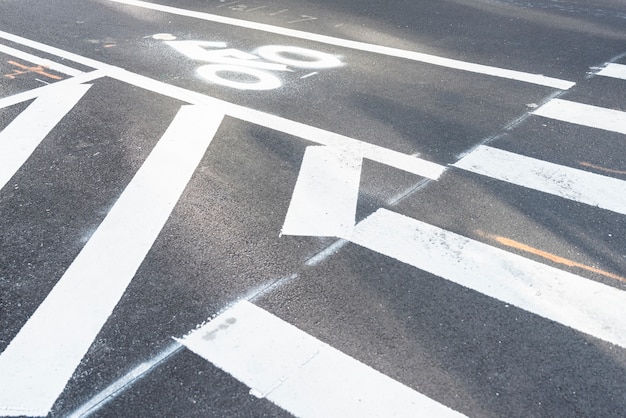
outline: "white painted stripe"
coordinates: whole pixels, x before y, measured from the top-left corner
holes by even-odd
[[[10,96],[0,98],[0,109],[5,108],[20,103],[34,99],[44,94],[49,90],[59,88],[64,85],[73,85],[85,83],[103,77],[104,73],[98,69],[87,73],[83,73],[77,76],[59,81],[51,84],[26,91]]]
[[[117,3],[187,17],[255,30],[342,47],[421,62],[448,68],[503,78],[550,87],[562,90],[566,90],[574,86],[574,82],[548,77],[539,74],[535,74],[472,63],[421,53],[339,38],[276,26],[200,12],[177,8],[148,2],[133,0],[108,0]]]
[[[298,417],[412,417],[419,416],[442,417],[459,417],[463,415],[423,395],[352,358],[247,301],[239,303],[179,341],[191,350],[233,376],[251,388],[251,394],[267,399]]]
[[[533,112],[536,115],[567,122],[594,128],[626,134],[626,112],[569,101],[558,99],[553,99]]]
[[[75,84],[53,85],[43,91],[41,95],[22,112],[4,129],[0,133],[0,189],[4,187],[54,127],[75,105],[89,89],[92,85]]]
[[[601,70],[596,74],[598,75],[626,80],[626,65],[613,63],[609,63]]]
[[[380,209],[355,227],[354,234],[346,238],[355,243],[481,293],[601,339],[626,348],[626,316],[623,311],[626,304],[626,292],[531,260],[396,213],[384,209]]]
[[[626,214],[626,181],[600,175],[528,157],[499,149],[486,146],[479,146],[469,154],[454,164],[455,167],[483,175],[571,200],[613,211],[622,214]]]
[[[398,152],[284,118],[234,104],[192,91],[171,85],[106,64],[53,47],[5,32],[0,31],[0,37],[48,53],[88,66],[102,70],[107,76],[159,94],[165,95],[188,103],[212,106],[222,109],[230,116],[273,129],[320,144],[342,148],[353,148],[355,153],[359,152],[366,158],[421,176],[433,179],[437,179],[445,171],[445,167],[416,157]]]
[[[354,155],[348,150],[339,150],[335,148],[324,146],[311,146],[306,148],[303,160],[282,230],[282,234],[289,235],[314,236],[343,236],[350,232],[354,226],[359,192],[362,158],[358,155]]]
[[[0,414],[11,414],[16,410],[21,415],[46,415],[118,302],[165,223],[210,143],[223,118],[223,113],[218,109],[196,106],[183,106],[165,133],[91,238],[47,297],[0,356]]]
[[[77,70],[68,66],[51,61],[19,50],[2,44],[0,44],[0,53],[4,53],[34,64],[42,66],[61,73],[72,76],[76,76],[82,74],[82,71]]]

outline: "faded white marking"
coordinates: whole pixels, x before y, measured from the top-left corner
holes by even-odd
[[[443,417],[462,417],[463,415],[390,378],[293,326],[249,302],[242,301],[179,341],[191,350],[250,387],[253,395],[267,399],[298,417],[409,417],[420,416]]]
[[[309,146],[305,151],[304,157],[282,230],[282,234],[288,235],[319,236],[342,236],[350,233],[354,225],[359,191],[362,158],[358,155],[353,155],[349,151],[323,146]]]
[[[121,297],[165,223],[210,143],[224,116],[220,109],[198,106],[183,106],[151,153],[93,235],[53,289],[0,356],[0,410],[4,414],[42,416],[47,414]]]
[[[259,61],[259,56],[236,49],[232,48],[226,48],[227,44],[224,42],[202,41],[170,41],[165,43],[192,60],[220,64],[235,66],[251,67],[265,70],[280,71],[288,71],[287,67],[285,64]],[[208,49],[206,48],[218,48],[216,49]]]
[[[259,91],[275,89],[282,85],[281,80],[269,72],[255,68],[251,68],[239,66],[216,64],[210,64],[199,67],[197,70],[199,76],[210,82],[224,86],[241,90],[250,90]],[[242,75],[250,81],[243,81],[233,80],[226,77],[227,74],[237,74]]]
[[[70,111],[89,89],[92,85],[72,84],[54,85],[46,86],[40,90],[40,96],[22,112],[5,128],[0,133],[0,189],[4,187],[35,150],[41,142],[61,119]]]
[[[177,342],[173,342],[157,355],[149,360],[140,364],[125,375],[111,384],[91,398],[90,400],[68,415],[68,418],[85,418],[96,412],[130,386],[148,374],[169,358],[181,350],[184,346]]]
[[[626,80],[626,65],[623,64],[609,63],[602,69],[596,74],[602,76],[610,77],[615,78],[622,79]]]
[[[133,0],[108,0],[110,1],[136,7],[182,16],[260,31],[337,46],[416,61],[449,68],[520,81],[554,88],[562,90],[566,90],[574,86],[574,82],[518,71],[505,69],[440,57],[432,55],[338,38],[265,24],[183,9],[146,2]]]
[[[626,305],[626,292],[531,260],[396,213],[382,208],[355,226],[353,235],[345,238],[357,244],[468,288],[595,337],[626,348],[626,317],[623,310]]]
[[[330,68],[342,66],[343,64],[339,58],[333,55],[319,51],[294,46],[268,45],[257,48],[256,52],[259,56],[267,60],[286,65],[300,68],[317,69]],[[293,56],[305,58],[301,59],[294,58]]]
[[[626,112],[575,102],[559,99],[553,99],[533,112],[533,114],[574,124],[626,134]]]
[[[548,162],[487,146],[480,146],[452,166],[479,174],[568,199],[620,213],[626,215],[626,181]]]

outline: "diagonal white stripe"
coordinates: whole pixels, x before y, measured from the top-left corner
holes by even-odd
[[[403,417],[427,416],[432,417],[462,417],[463,415],[388,377],[306,333],[247,301],[239,303],[179,341],[188,348],[250,387],[253,395],[265,398],[298,417]]]
[[[201,106],[183,106],[165,133],[91,238],[50,293],[0,356],[0,414],[42,416],[47,414],[121,297],[164,225],[210,143],[224,116],[220,110]]]
[[[72,83],[59,85],[54,84],[41,91],[41,95],[11,122],[4,130],[0,131],[0,189],[4,187],[11,178],[27,160],[41,142],[61,119],[70,111],[89,89],[92,86]]]
[[[64,74],[72,76],[76,76],[82,74],[82,72],[71,67],[48,60],[19,50],[5,45],[0,44],[0,52],[45,67]]]
[[[626,348],[626,317],[623,310],[626,305],[626,292],[534,261],[399,214],[383,209],[379,210],[355,226],[353,235],[345,238],[355,243],[491,297],[549,319],[595,337]]]
[[[559,99],[553,99],[533,112],[536,115],[580,125],[610,131],[626,134],[626,112],[575,102]]]
[[[568,199],[620,213],[626,215],[626,181],[548,162],[487,146],[480,146],[452,166],[479,174]]]
[[[598,75],[615,78],[626,80],[626,65],[623,64],[609,63],[601,70],[596,74]]]

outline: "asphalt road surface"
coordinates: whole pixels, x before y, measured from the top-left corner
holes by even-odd
[[[78,417],[394,417],[620,417],[626,412],[626,7],[623,1],[507,0],[375,1],[164,0],[149,2],[131,0],[0,0],[0,416]]]

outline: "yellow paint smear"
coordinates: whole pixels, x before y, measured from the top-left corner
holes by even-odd
[[[477,231],[481,235],[490,238],[505,246],[513,248],[542,257],[556,263],[589,271],[595,273],[626,283],[626,278],[609,272],[570,260],[527,245],[505,237],[487,234]]]
[[[578,163],[583,166],[596,169],[602,171],[615,174],[619,174],[626,175],[626,171],[622,170],[611,169],[596,165],[593,164],[588,162],[587,162],[582,161]]]

